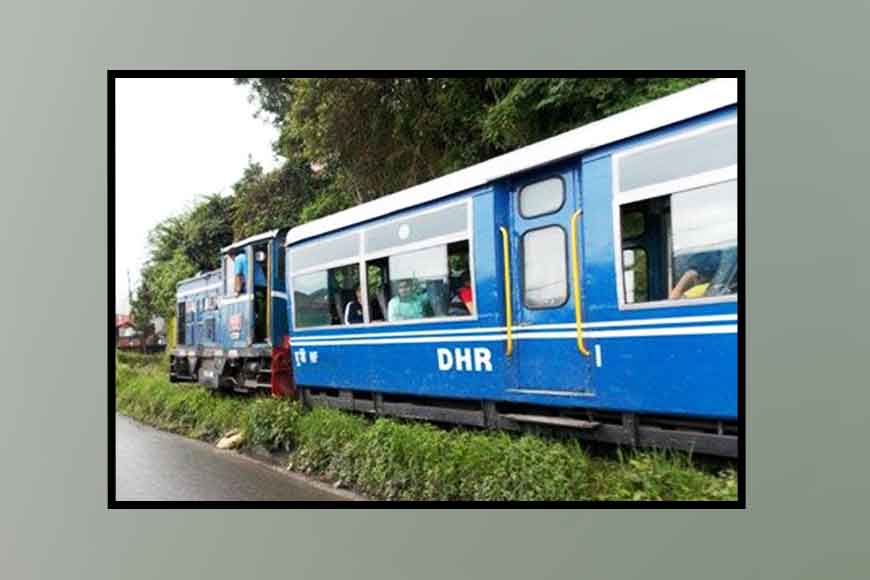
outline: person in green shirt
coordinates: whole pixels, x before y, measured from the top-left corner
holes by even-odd
[[[411,280],[403,279],[398,282],[398,294],[390,299],[388,306],[388,321],[410,320],[419,319],[424,317],[424,304],[425,298],[414,291]]]

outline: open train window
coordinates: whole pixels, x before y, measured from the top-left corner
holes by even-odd
[[[662,301],[678,301],[734,295],[737,291],[737,180],[723,182],[621,206],[622,218],[631,213],[643,215],[646,228],[641,235],[628,235],[629,229],[623,229],[622,241],[623,295],[626,304]]]
[[[678,305],[708,299],[733,298],[737,293],[737,134],[735,121],[726,121],[645,145],[614,156],[616,219],[619,226],[617,253],[621,304]]]
[[[469,243],[466,239],[367,261],[367,272],[370,320],[374,322],[397,322],[437,318],[471,316],[475,311],[470,266]]]

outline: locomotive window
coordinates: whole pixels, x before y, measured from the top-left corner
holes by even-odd
[[[225,264],[224,279],[225,287],[224,292],[225,296],[235,296],[234,285],[234,260],[232,256],[228,255],[224,259]]]
[[[532,218],[552,213],[558,211],[564,203],[565,195],[563,179],[557,177],[553,177],[523,187],[519,193],[519,207],[521,216],[525,218]]]
[[[462,240],[367,261],[367,273],[370,320],[374,322],[397,322],[426,319],[468,316],[474,314],[474,302],[469,263],[469,241]]]
[[[621,206],[622,224],[626,223],[626,215],[641,212],[646,228],[642,236],[630,235],[623,229],[623,287],[625,303],[686,300],[734,295],[737,291],[737,184],[735,179],[664,196],[657,197]]]
[[[527,231],[522,237],[522,246],[524,281],[523,288],[524,304],[530,308],[551,308],[563,305],[567,300],[567,282],[566,237],[564,230],[558,226],[551,226]]]
[[[620,190],[624,191],[669,181],[735,165],[737,160],[737,129],[735,124],[730,124],[723,127],[692,136],[671,141],[632,153],[621,158],[619,164]]]
[[[365,232],[365,252],[369,254],[427,240],[466,232],[468,228],[468,208],[467,203],[461,203],[395,220],[382,225],[375,226]]]

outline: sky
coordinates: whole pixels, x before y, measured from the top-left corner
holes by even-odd
[[[148,256],[147,233],[162,220],[190,208],[199,197],[213,193],[230,194],[232,185],[240,176],[250,157],[269,171],[280,163],[272,153],[271,144],[277,137],[277,131],[267,118],[253,118],[258,106],[248,101],[249,87],[235,85],[232,79],[155,79],[117,79],[116,84],[115,138],[116,182],[116,228],[115,296],[117,313],[127,313],[129,309],[127,271],[135,291],[141,266]]]

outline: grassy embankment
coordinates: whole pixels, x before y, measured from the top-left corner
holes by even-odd
[[[291,468],[334,481],[376,499],[407,500],[737,500],[737,484],[735,470],[697,466],[686,454],[655,451],[622,451],[614,458],[590,456],[577,442],[534,436],[460,429],[444,430],[429,424],[381,418],[374,420],[332,409],[305,411],[295,402],[264,397],[240,397],[216,394],[196,386],[168,383],[164,357],[120,354],[116,360],[116,399],[118,411],[142,422],[191,437],[213,441],[232,429],[242,429],[246,446],[289,451]]]

